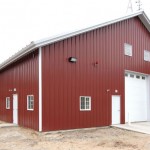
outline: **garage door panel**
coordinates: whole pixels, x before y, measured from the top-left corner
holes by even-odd
[[[147,77],[139,74],[130,73],[126,73],[128,76],[125,77],[125,116],[126,114],[125,119],[127,123],[128,121],[129,117],[131,122],[143,121],[147,121]]]

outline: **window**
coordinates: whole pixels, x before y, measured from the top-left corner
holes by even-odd
[[[135,76],[137,77],[135,78],[140,79],[140,76],[138,75]]]
[[[27,110],[34,110],[34,96],[32,95],[27,95]]]
[[[144,50],[144,60],[146,61],[150,61],[150,51]]]
[[[128,56],[132,56],[132,45],[125,43],[124,46],[124,54]]]
[[[146,77],[142,76],[142,79],[145,80],[145,78]]]
[[[92,110],[91,109],[91,97],[87,96],[80,96],[80,111]]]
[[[132,74],[129,75],[131,76],[129,77],[134,78],[134,75]]]
[[[10,109],[10,97],[6,97],[6,109]]]

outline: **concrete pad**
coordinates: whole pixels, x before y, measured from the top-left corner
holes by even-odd
[[[18,125],[12,123],[8,123],[0,121],[0,128],[11,127],[17,127]]]
[[[137,132],[146,134],[150,134],[150,122],[135,122],[137,123],[124,124],[112,125],[112,127],[115,127],[123,129]]]

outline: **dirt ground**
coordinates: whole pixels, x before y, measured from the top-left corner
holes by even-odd
[[[150,150],[150,135],[143,134],[114,128],[109,127],[103,128],[99,128],[83,130],[68,131],[62,132],[40,133],[32,130],[19,127],[8,127],[4,128],[0,128],[0,150]]]

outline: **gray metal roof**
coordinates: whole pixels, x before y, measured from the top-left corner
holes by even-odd
[[[54,37],[47,38],[40,40],[31,42],[30,44],[12,56],[5,61],[1,64],[0,65],[0,70],[1,70],[10,64],[16,61],[24,56],[29,53],[36,49],[36,48],[44,46],[61,40],[78,35],[82,33],[83,33],[99,28],[110,25],[111,24],[112,24],[125,20],[138,16],[149,32],[150,32],[150,21],[148,17],[147,16],[144,11],[141,11],[127,16],[121,17],[121,18],[110,21],[100,24],[87,28],[80,30],[76,31],[66,34],[59,35]]]

